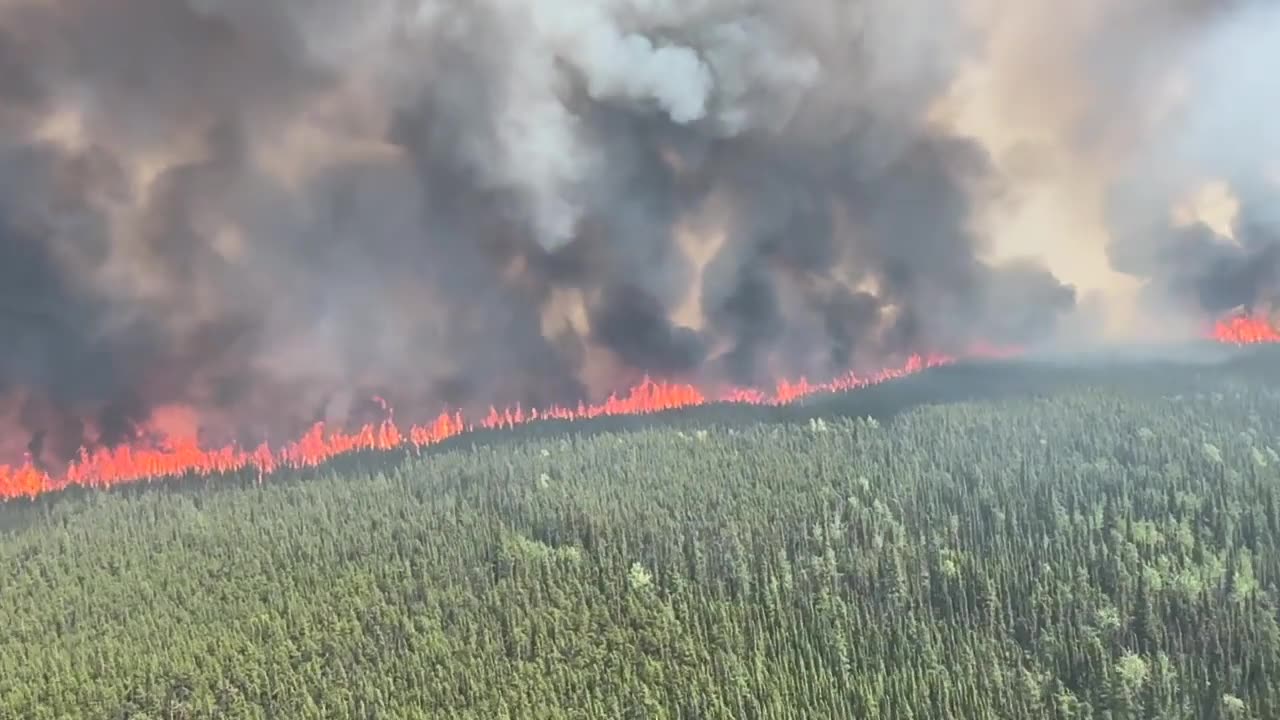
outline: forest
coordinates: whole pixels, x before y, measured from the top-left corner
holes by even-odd
[[[81,488],[0,504],[0,718],[470,719],[551,718],[932,718],[1098,720],[1280,717],[1280,355],[1253,351],[1214,361],[1078,360],[961,365],[785,408],[723,407],[463,436],[423,453],[365,454],[283,477],[196,477],[96,491]]]

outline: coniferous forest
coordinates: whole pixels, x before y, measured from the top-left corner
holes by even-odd
[[[0,506],[0,718],[476,718],[835,718],[1272,719],[1280,716],[1280,366],[1274,354],[1255,354],[1227,363],[953,368],[788,410],[742,408],[647,421],[643,426],[572,426],[516,436],[466,439],[420,457],[364,457],[282,479],[196,478],[105,492],[75,491]]]

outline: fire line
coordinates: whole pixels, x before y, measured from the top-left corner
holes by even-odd
[[[399,428],[389,408],[387,419],[352,432],[330,429],[318,422],[299,440],[275,449],[264,443],[252,450],[231,446],[204,450],[193,440],[172,439],[160,447],[121,446],[81,452],[64,473],[55,476],[27,463],[18,467],[0,466],[0,501],[24,497],[28,498],[74,486],[97,488],[190,475],[205,476],[246,471],[256,472],[260,480],[280,470],[316,467],[336,457],[355,452],[426,448],[475,429],[505,429],[542,420],[580,421],[619,415],[643,415],[722,402],[756,405],[784,405],[814,394],[858,389],[956,362],[960,358],[942,354],[913,355],[900,366],[862,375],[849,373],[824,383],[781,380],[771,392],[741,388],[710,397],[694,385],[649,379],[598,404],[528,410],[521,408],[494,409],[476,423],[464,418],[461,412],[444,412],[432,423]],[[1280,342],[1280,331],[1261,317],[1241,316],[1221,320],[1207,333],[1211,339],[1225,344],[1248,345]],[[1013,350],[982,347],[963,355],[967,359],[1008,357],[1019,353]]]

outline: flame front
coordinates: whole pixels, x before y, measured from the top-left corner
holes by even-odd
[[[772,392],[750,389],[733,388],[711,395],[690,384],[646,379],[622,395],[615,394],[598,404],[526,410],[518,406],[501,410],[492,407],[487,416],[477,422],[468,421],[460,412],[444,412],[432,423],[399,428],[388,407],[388,418],[377,424],[366,424],[357,432],[332,431],[320,422],[297,441],[275,449],[264,443],[251,450],[233,446],[202,450],[194,440],[172,440],[155,447],[124,446],[83,451],[61,476],[44,472],[29,462],[18,467],[0,465],[0,499],[31,497],[73,486],[100,488],[188,475],[204,476],[243,471],[256,471],[260,479],[279,470],[316,467],[336,457],[360,451],[418,450],[475,429],[504,429],[541,420],[578,421],[610,416],[641,415],[722,402],[758,405],[782,405],[816,393],[856,389],[955,362],[951,355],[911,355],[901,366],[863,375],[850,373],[819,384],[803,379],[779,382]],[[981,348],[973,354],[988,357],[1013,354],[1005,349]]]
[[[1239,315],[1222,320],[1215,324],[1211,332],[1212,338],[1219,342],[1240,345],[1250,345],[1280,343],[1280,330],[1267,318],[1261,315]]]
[[[332,431],[320,422],[296,442],[274,448],[264,443],[251,450],[233,446],[202,450],[194,440],[172,439],[156,447],[123,446],[83,452],[61,476],[44,472],[29,462],[18,467],[0,465],[0,500],[35,496],[73,486],[100,488],[188,475],[205,476],[244,471],[256,472],[260,480],[280,470],[316,467],[336,457],[360,451],[419,450],[476,429],[505,429],[542,420],[578,421],[611,416],[642,415],[721,402],[755,405],[784,405],[814,394],[858,389],[956,362],[957,358],[945,354],[912,355],[900,366],[862,375],[851,372],[826,382],[780,381],[772,391],[734,387],[712,395],[690,384],[646,379],[622,395],[615,394],[598,404],[526,410],[518,406],[501,410],[492,407],[486,417],[472,423],[459,412],[444,412],[431,423],[400,428],[395,422],[390,408],[380,398],[388,417],[377,424],[366,424],[357,432]],[[1209,334],[1214,341],[1238,345],[1280,342],[1280,330],[1260,316],[1238,316],[1218,321]],[[992,347],[974,347],[966,357],[997,358],[1017,355],[1019,351]]]

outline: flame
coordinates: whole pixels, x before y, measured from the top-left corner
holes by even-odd
[[[338,456],[361,451],[419,450],[475,429],[505,429],[542,420],[578,421],[620,415],[642,415],[721,402],[761,405],[783,405],[810,395],[861,388],[955,362],[951,355],[912,355],[901,366],[863,375],[851,372],[826,382],[814,383],[804,379],[779,382],[772,392],[732,387],[719,393],[707,393],[692,384],[645,379],[622,395],[614,394],[601,403],[527,410],[518,406],[501,410],[493,408],[479,422],[470,422],[459,412],[444,412],[429,424],[398,427],[389,404],[375,397],[388,416],[378,424],[367,424],[354,433],[334,430],[318,422],[299,440],[275,449],[265,443],[251,450],[229,445],[219,449],[203,449],[193,440],[188,419],[176,410],[166,412],[163,424],[177,431],[169,435],[160,427],[164,440],[151,445],[127,445],[81,452],[62,475],[50,474],[36,467],[30,460],[17,467],[0,465],[0,500],[34,496],[74,486],[97,488],[183,476],[207,476],[244,471],[256,472],[260,480],[280,470],[316,467]],[[975,347],[970,355],[986,357],[1010,356],[1014,351],[990,347]]]
[[[62,475],[50,474],[36,467],[30,460],[17,467],[0,465],[0,501],[39,495],[74,486],[98,488],[184,476],[206,476],[245,471],[256,472],[259,481],[280,470],[313,468],[339,456],[362,451],[419,450],[476,429],[505,429],[544,420],[579,421],[622,415],[642,415],[721,402],[755,405],[785,405],[811,395],[858,389],[956,362],[956,357],[942,354],[914,355],[900,366],[862,375],[851,372],[826,382],[813,383],[804,378],[795,381],[781,380],[772,391],[732,387],[717,393],[708,393],[691,384],[646,378],[624,394],[614,394],[601,403],[527,410],[518,406],[501,410],[493,408],[478,422],[467,421],[460,411],[443,412],[432,423],[401,428],[395,423],[392,408],[381,398],[374,398],[387,414],[381,423],[367,424],[354,433],[331,429],[319,422],[297,441],[274,448],[265,443],[250,450],[231,445],[218,449],[202,449],[192,437],[189,418],[177,409],[166,411],[163,424],[173,428],[163,441],[154,444],[83,450]],[[1215,324],[1208,335],[1218,342],[1241,345],[1280,342],[1280,331],[1264,317],[1243,315],[1223,319]],[[964,357],[995,359],[1018,355],[1018,350],[980,345],[972,347]]]
[[[1218,321],[1211,330],[1211,338],[1219,342],[1238,345],[1250,345],[1280,343],[1280,330],[1266,316],[1256,315],[1237,315]]]

